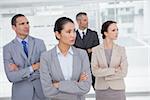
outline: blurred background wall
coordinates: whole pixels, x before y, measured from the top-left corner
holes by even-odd
[[[0,0],[0,98],[11,97],[11,83],[9,83],[4,72],[2,49],[4,45],[11,41],[15,36],[15,32],[11,29],[11,25],[10,21],[13,15],[20,13],[24,14],[28,17],[30,24],[30,35],[43,39],[45,43],[48,50],[55,46],[57,44],[57,40],[55,38],[53,31],[54,22],[58,17],[65,16],[72,18],[75,22],[75,17],[78,12],[83,11],[87,13],[89,18],[89,28],[90,28],[98,32],[99,39],[102,44],[102,40],[100,32],[102,23],[107,20],[113,20],[117,21],[119,29],[119,37],[116,42],[121,45],[126,47],[127,54],[129,65],[128,74],[125,79],[126,83],[126,93],[129,95],[135,93],[138,95],[144,94],[150,96],[150,40],[150,11],[150,0],[28,0],[24,1],[18,0]],[[91,87],[89,94],[95,94]],[[78,27],[76,24],[76,29]]]

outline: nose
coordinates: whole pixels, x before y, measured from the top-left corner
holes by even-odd
[[[25,28],[29,28],[29,24],[25,24]]]
[[[118,34],[119,33],[117,29],[116,33]]]

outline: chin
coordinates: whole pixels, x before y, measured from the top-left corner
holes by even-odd
[[[116,40],[117,40],[118,37],[117,36],[113,39]]]
[[[74,42],[69,44],[72,45],[70,46],[74,45]]]
[[[22,35],[27,36],[29,35],[29,33],[25,33]]]

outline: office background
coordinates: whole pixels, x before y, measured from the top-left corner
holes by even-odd
[[[150,4],[150,0],[28,0],[24,1],[18,0],[0,0],[0,98],[9,98],[11,94],[11,83],[9,83],[4,72],[3,59],[2,49],[4,45],[11,41],[15,36],[15,32],[11,29],[11,25],[10,21],[13,15],[18,14],[16,13],[21,13],[25,14],[28,18],[30,23],[30,35],[43,39],[45,43],[48,50],[55,46],[57,42],[54,35],[53,30],[54,23],[57,18],[62,16],[66,16],[72,18],[75,22],[75,17],[78,12],[82,11],[87,12],[89,19],[89,28],[97,31],[101,44],[102,40],[100,32],[100,28],[103,22],[107,20],[113,20],[117,21],[119,29],[119,37],[117,43],[126,47],[129,65],[128,74],[125,79],[126,85],[126,92],[128,96],[143,96],[150,99],[150,32]],[[87,97],[92,98],[94,94],[92,87]],[[76,26],[77,29],[77,23]]]

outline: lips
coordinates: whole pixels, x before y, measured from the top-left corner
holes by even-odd
[[[71,42],[74,42],[76,40],[71,40]]]
[[[24,32],[28,33],[30,31],[28,30],[24,30]]]
[[[70,42],[75,42],[75,39],[71,39],[73,40],[70,40]]]

